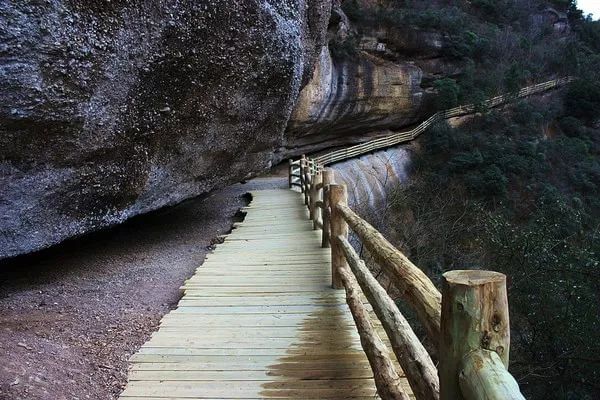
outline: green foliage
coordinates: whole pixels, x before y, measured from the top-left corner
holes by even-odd
[[[529,76],[529,72],[524,69],[523,66],[517,63],[513,63],[505,73],[504,81],[507,92],[513,94],[517,94],[522,87],[525,86],[526,81]]]
[[[490,112],[457,129],[439,123],[422,137],[423,151],[415,155],[413,166],[414,180],[399,192],[395,206],[398,218],[412,223],[397,224],[398,236],[406,239],[405,250],[412,260],[433,275],[452,269],[485,268],[508,274],[512,325],[511,370],[519,381],[528,399],[596,399],[599,391],[595,384],[600,378],[596,355],[600,350],[600,228],[600,148],[599,131],[585,126],[584,121],[571,115],[562,114],[561,108],[553,103],[517,102],[507,113]],[[541,135],[554,120],[560,131],[550,137]]]
[[[455,172],[465,172],[471,170],[480,166],[483,164],[483,157],[479,149],[474,149],[476,150],[465,152],[460,152],[450,159],[449,164],[451,170]]]
[[[443,110],[447,109],[452,108],[458,105],[459,93],[460,89],[455,80],[448,78],[443,78],[434,82],[434,88],[437,90],[436,103],[438,110]]]
[[[507,186],[508,180],[498,166],[494,164],[487,166],[481,172],[477,171],[471,171],[464,176],[465,185],[474,196],[491,197],[504,196],[507,191]]]
[[[583,135],[585,131],[585,127],[583,123],[578,119],[572,116],[568,116],[560,119],[559,121],[559,125],[564,134],[570,137],[579,137]]]
[[[578,27],[578,32],[580,40],[593,51],[599,54],[600,50],[600,21],[586,21],[585,23],[581,23]]]
[[[575,117],[590,120],[592,120],[600,117],[600,83],[589,81],[582,79],[578,79],[570,83],[565,98],[564,103],[567,113]]]

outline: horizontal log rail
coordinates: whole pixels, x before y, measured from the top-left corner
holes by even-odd
[[[314,160],[304,157],[298,163],[290,164],[290,174],[300,174],[300,184],[314,229],[322,231],[322,247],[331,247],[332,287],[346,290],[347,302],[354,319],[362,345],[371,367],[378,392],[383,399],[409,399],[397,382],[404,372],[416,400],[460,400],[499,399],[524,400],[516,382],[507,370],[509,346],[509,326],[505,276],[491,271],[452,271],[444,274],[444,285],[441,293],[424,273],[372,226],[355,213],[347,204],[347,188],[343,185],[336,185],[332,168],[321,168]],[[350,229],[354,232],[376,262],[400,292],[402,300],[412,309],[429,337],[437,346],[428,353],[390,296],[368,269],[347,240]],[[369,319],[369,315],[361,301],[361,293],[366,297],[383,329],[402,371],[397,371],[386,353],[384,344]],[[437,369],[431,357],[435,356],[440,360]]]
[[[382,399],[399,400],[410,400],[409,396],[404,392],[400,385],[400,377],[388,355],[384,344],[371,323],[368,312],[361,299],[360,290],[355,278],[346,268],[339,271],[341,281],[346,293],[347,302],[359,334],[360,340],[372,370],[374,379],[378,392]]]
[[[351,270],[379,320],[380,320],[392,346],[393,351],[407,377],[411,377],[409,383],[415,396],[420,399],[439,399],[439,381],[436,368],[427,352],[394,302],[356,253],[346,238],[341,236],[337,238],[349,264]]]
[[[347,223],[353,230],[376,261],[392,279],[402,294],[403,299],[414,309],[421,323],[425,328],[431,338],[439,338],[441,315],[441,294],[429,278],[416,266],[390,243],[374,228],[355,213],[345,204],[338,204],[337,209]]]

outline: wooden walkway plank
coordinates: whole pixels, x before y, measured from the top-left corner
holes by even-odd
[[[243,209],[245,216],[206,259],[204,263],[182,287],[183,296],[176,309],[162,318],[159,328],[131,359],[128,384],[120,398],[132,400],[247,399],[378,399],[368,361],[362,350],[359,337],[345,301],[345,293],[331,288],[331,250],[320,248],[321,232],[313,230],[301,194],[286,190],[263,190],[252,193],[253,201]],[[409,391],[407,383],[403,380],[402,384]]]

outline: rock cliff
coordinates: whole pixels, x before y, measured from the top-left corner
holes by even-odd
[[[279,161],[282,154],[272,152],[285,144],[284,129],[302,86],[313,76],[313,66],[325,41],[332,0],[242,0],[238,1],[148,0],[49,0],[45,1],[0,2],[0,259],[37,250],[81,234],[124,221],[129,217],[176,203],[260,171]]]
[[[355,59],[333,61],[327,48],[323,48],[313,78],[302,91],[288,125],[289,146],[308,152],[335,145],[352,142],[356,135],[364,139],[369,132],[385,129],[400,128],[416,121],[420,113],[423,93],[420,87],[422,76],[422,70],[411,63],[395,63],[364,52],[360,53]]]
[[[385,26],[371,27],[361,26],[359,31],[348,19],[339,6],[334,6],[328,33],[330,47],[323,47],[311,80],[301,92],[287,129],[289,150],[295,152],[306,152],[367,139],[369,133],[398,129],[418,121],[429,109],[426,94],[422,87],[424,79],[431,80],[438,74],[447,75],[449,66],[440,54],[442,39],[438,33],[414,30],[409,27],[398,28]],[[339,46],[344,54],[336,56],[336,49],[330,46]]]
[[[143,0],[135,1],[52,0],[0,3],[0,251],[0,259],[40,249],[198,195],[265,170],[285,157],[364,139],[371,133],[404,127],[417,121],[428,111],[423,81],[432,79],[437,70],[449,69],[438,53],[442,42],[437,34],[397,28],[359,29],[351,24],[336,0],[244,0],[233,2],[221,0]],[[341,58],[329,44],[343,43],[350,38],[357,39],[353,55]]]

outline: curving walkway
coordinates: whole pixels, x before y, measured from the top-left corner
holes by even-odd
[[[320,248],[321,234],[313,229],[301,194],[287,190],[264,190],[252,192],[253,200],[245,210],[247,215],[205,261],[183,287],[184,294],[177,308],[163,318],[159,329],[131,360],[128,384],[120,399],[249,399],[272,398],[315,399],[377,399],[371,371],[345,300],[344,291],[331,289],[330,249]],[[411,393],[407,383],[402,377],[406,392]],[[379,322],[372,317],[373,325]]]

